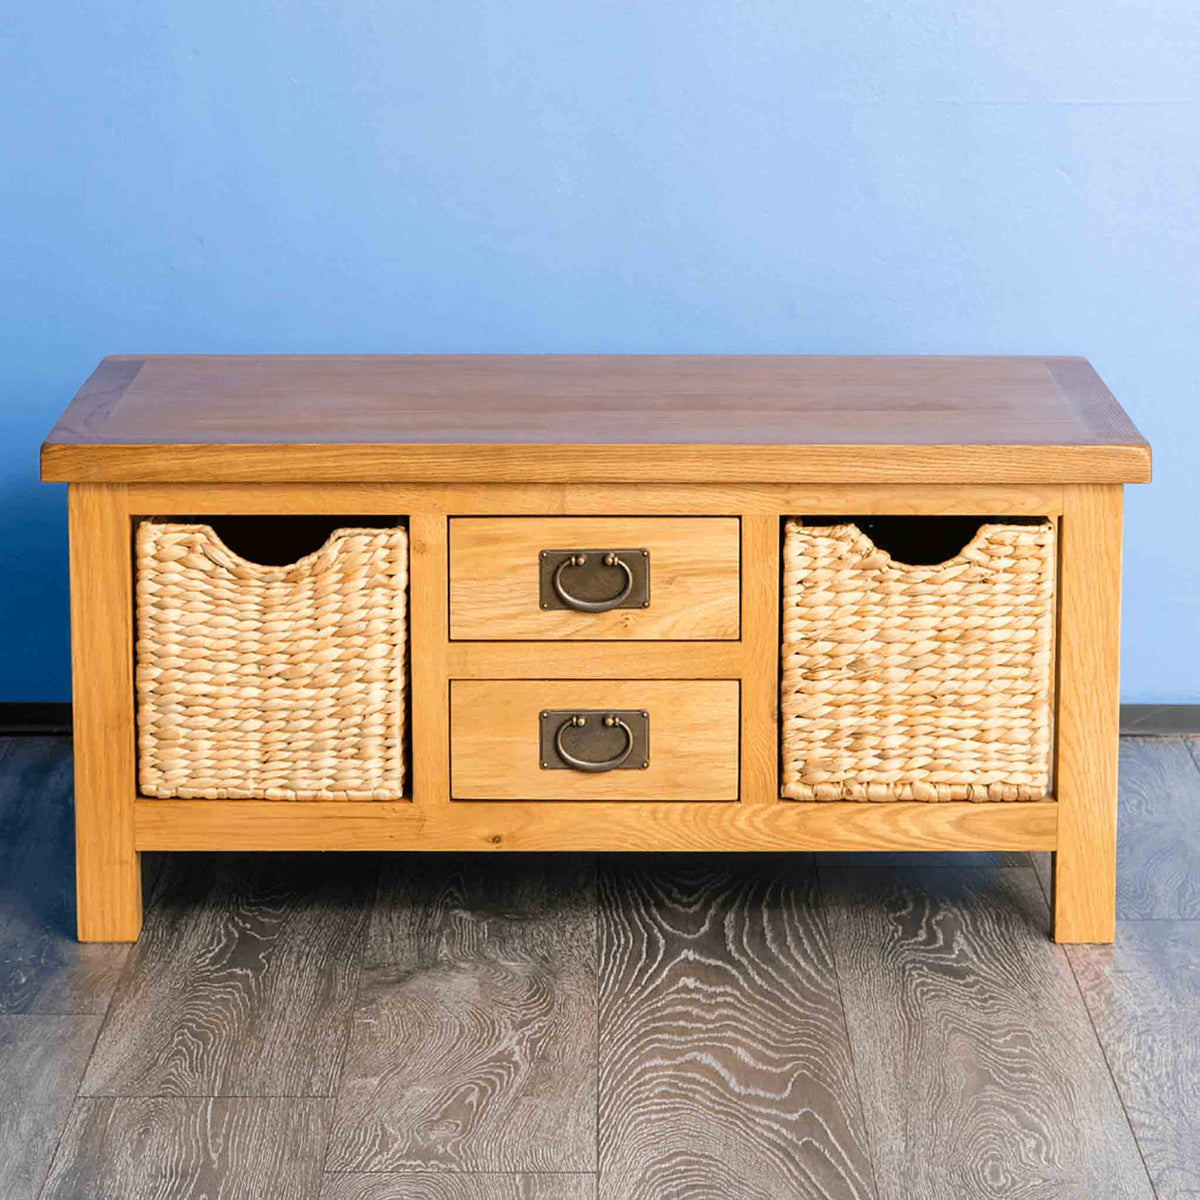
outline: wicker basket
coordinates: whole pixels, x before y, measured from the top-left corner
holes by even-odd
[[[405,529],[338,529],[319,550],[286,567],[263,566],[246,561],[227,548],[208,525],[149,521],[140,523],[136,538],[137,702],[140,791],[145,796],[212,799],[325,800],[396,800],[403,795],[407,553]]]
[[[894,561],[855,525],[809,526],[793,519],[785,530],[781,715],[783,796],[804,800],[1033,800],[1047,796],[1050,772],[1055,530],[1051,523],[983,525],[959,555],[934,566],[912,566]]]

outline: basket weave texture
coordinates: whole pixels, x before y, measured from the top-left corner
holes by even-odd
[[[143,521],[136,532],[136,670],[140,791],[150,797],[292,800],[397,800],[403,795],[407,556],[407,534],[403,528],[337,530],[318,551],[280,568],[250,563],[229,550],[208,525]]]
[[[957,556],[933,566],[896,563],[853,524],[808,527],[793,519],[785,527],[781,717],[784,796],[802,800],[1030,801],[1047,796],[1050,774],[1055,532],[1052,524],[986,524]]]

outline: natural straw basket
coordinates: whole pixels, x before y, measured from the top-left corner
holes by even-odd
[[[785,524],[781,717],[784,796],[804,800],[1031,800],[1045,797],[1049,788],[1055,536],[1053,524],[985,524],[957,556],[933,566],[896,563],[855,525],[809,526],[793,519]]]
[[[315,552],[288,566],[263,566],[244,560],[226,547],[208,525],[146,521],[138,526],[136,542],[137,701],[140,792],[146,796],[213,799],[324,800],[395,800],[403,795],[407,553],[405,529],[339,529]]]

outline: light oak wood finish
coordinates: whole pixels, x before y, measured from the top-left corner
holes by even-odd
[[[540,679],[578,672],[583,667],[592,679],[664,679],[674,677],[729,679],[741,676],[752,660],[749,637],[739,642],[639,642],[632,649],[627,642],[593,642],[567,649],[553,642],[451,642],[445,649],[446,670],[451,678],[484,678]],[[768,676],[774,666],[778,646],[772,645]]]
[[[422,812],[445,804],[449,795],[449,684],[445,666],[447,618],[447,557],[446,522],[440,515],[415,511],[409,518],[410,622],[410,681],[413,700],[410,722],[412,752],[413,806]]]
[[[329,514],[388,515],[407,513],[587,516],[595,513],[670,516],[683,512],[714,517],[736,513],[776,517],[797,514],[903,514],[966,515],[1006,513],[1015,516],[1060,515],[1064,487],[1054,484],[822,484],[643,483],[638,485],[599,483],[345,483],[336,485],[266,481],[257,483],[225,483],[133,484],[125,489],[130,515],[263,514],[290,515]]]
[[[1050,850],[1055,846],[1059,806],[1053,802],[1011,804],[894,802],[875,806],[854,801],[825,803],[563,802],[449,802],[427,813],[410,804],[371,804],[174,801],[143,801],[135,803],[138,848],[166,850],[240,849],[357,850],[721,851],[850,850]]]
[[[1120,482],[1149,478],[1149,448],[1084,360],[1063,358],[343,357],[120,357],[104,361],[44,445],[43,477],[71,481],[80,784],[80,936],[131,939],[137,932],[136,853],[149,848],[477,849],[1022,851],[1059,849],[1056,935],[1064,940],[1105,935],[1105,872],[1111,873],[1112,781],[1103,748],[1112,738]],[[1063,583],[1057,804],[780,804],[778,786],[779,540],[782,517],[845,513],[1045,516],[1061,518]],[[401,515],[410,530],[411,798],[395,803],[336,805],[138,800],[134,776],[128,531],[135,517],[268,514]],[[610,697],[650,685],[734,690],[731,731],[700,745],[691,771],[725,803],[640,792],[644,799],[542,802],[521,773],[569,778],[569,773],[475,764],[479,792],[502,790],[511,800],[451,799],[450,689],[504,684],[522,690],[573,678]],[[511,621],[477,602],[456,596],[451,530],[539,528],[584,531],[598,517],[626,530],[635,525],[736,530],[721,540],[721,602],[700,578],[666,623],[635,628],[639,613],[602,618],[637,639],[586,640],[565,622],[540,641],[541,609]],[[576,796],[596,787],[628,787],[640,771],[570,781]],[[661,564],[652,561],[652,598],[663,596]],[[468,760],[458,751],[456,785]]]
[[[730,640],[739,637],[739,525],[737,518],[612,518],[608,517],[492,518],[451,518],[449,527],[450,637],[465,640]],[[649,606],[592,613],[539,607],[539,553],[543,550],[646,550],[649,557]]]
[[[1119,640],[1122,520],[1122,488],[1091,485],[1065,489],[1060,531],[1060,584],[1056,793],[1060,810],[1054,869],[1054,937],[1059,942],[1111,942],[1114,934],[1119,712]]]
[[[75,767],[76,872],[78,932],[81,941],[135,941],[142,923],[141,871],[134,839],[132,796],[135,788],[131,528],[124,488],[119,485],[73,485],[69,490],[71,626]]]
[[[1129,482],[1149,479],[1149,449],[1085,361],[1053,358],[841,358],[790,356],[126,356],[105,360],[42,447],[44,480],[145,482],[258,481],[352,482],[367,479],[442,481],[770,481],[807,477],[829,482]]]
[[[778,517],[770,513],[745,516],[742,521],[743,554],[742,597],[741,752],[742,776],[741,800],[745,803],[776,804],[780,799],[779,766],[780,644],[780,523]],[[696,657],[707,663],[708,653]]]
[[[454,680],[450,687],[451,796],[456,800],[521,800],[734,801],[738,795],[739,690],[737,681],[603,681],[550,679],[537,681]],[[649,713],[650,752],[647,769],[623,769],[594,774],[541,768],[539,752],[539,714],[545,710],[613,710],[640,709]]]

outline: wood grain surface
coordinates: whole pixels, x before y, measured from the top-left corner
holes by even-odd
[[[135,941],[143,920],[142,874],[135,844],[132,797],[136,786],[133,661],[133,573],[130,525],[123,486],[84,484],[68,488],[71,644],[78,935],[81,941],[108,942]]]
[[[596,1035],[594,870],[590,858],[547,856],[507,859],[436,855],[413,859],[391,859],[385,868],[366,943],[358,1004],[344,1067],[327,1163],[330,1170],[379,1171],[586,1172],[595,1169],[595,1059]]]
[[[69,858],[68,743],[0,742],[0,870],[0,935],[6,1001],[38,1015],[0,1015],[0,1198],[36,1197],[52,1157],[49,1200],[259,1200],[599,1200],[733,1200],[857,1194],[897,1199],[1110,1200],[1148,1196],[1147,1168],[1161,1200],[1198,1194],[1200,919],[1120,921],[1115,948],[1060,948],[1046,941],[1047,905],[1020,855],[815,855],[824,888],[812,884],[812,855],[602,857],[599,898],[589,855],[392,855],[374,907],[375,859],[336,855],[178,856],[148,893],[147,952],[134,951],[97,1052],[105,1076],[127,1057],[135,1086],[155,1096],[90,1098],[76,1093],[100,1018],[47,1016],[45,1006],[76,1001],[100,1010],[120,959],[93,990],[70,960],[24,974],[20,936],[63,945],[36,876]],[[1123,746],[1121,859],[1177,906],[1200,826],[1188,824],[1200,785],[1175,741]],[[319,1076],[335,1091],[345,1061],[348,1100],[327,1176],[320,1176],[335,1100],[297,1094]],[[163,1095],[223,1086],[271,1089],[273,1099]],[[339,1146],[357,1169],[334,1167]],[[361,1004],[353,994],[365,954]]]
[[[320,1188],[321,1155],[331,1104],[329,1100],[155,1097],[127,1099],[82,1099],[76,1102],[40,1200],[287,1200],[311,1200]]]
[[[409,516],[410,683],[412,692],[410,711],[411,757],[413,785],[411,810],[417,817],[444,807],[449,795],[449,678],[445,665],[448,612],[447,579],[447,531],[445,518],[439,514],[420,512]]]
[[[829,939],[817,910],[815,872],[808,855],[801,859],[657,858],[601,859],[600,881],[600,1200],[776,1200],[781,1197],[873,1197],[875,1191]]]
[[[457,800],[655,800],[732,801],[738,798],[739,684],[732,680],[600,681],[558,678],[533,681],[453,680],[450,686],[451,795]],[[647,768],[592,773],[542,769],[539,751],[541,710],[603,710],[636,709],[648,712],[650,750]]]
[[[0,1015],[0,1196],[7,1200],[36,1200],[69,1113],[100,1024],[98,1017]]]
[[[1119,790],[1116,880],[1116,917],[1131,920],[1184,918],[1200,919],[1200,843],[1195,835],[1200,826],[1200,764],[1196,761],[1200,739],[1122,737],[1119,755]],[[1053,854],[1033,853],[1031,858],[1048,901],[1052,898]]]
[[[626,802],[480,802],[433,805],[427,812],[416,812],[417,804],[287,804],[247,801],[140,801],[135,804],[138,846],[144,850],[285,849],[390,850],[726,851],[845,850],[1042,850],[1054,847],[1058,815],[1056,803],[902,802],[773,802],[775,797],[742,795],[742,804],[691,802],[637,805]]]
[[[82,944],[76,940],[71,744],[68,738],[26,737],[0,741],[0,1013],[104,1014],[128,954],[126,945]],[[159,855],[147,855],[147,868],[156,867]]]
[[[1150,1184],[1064,953],[1047,940],[1048,910],[1032,870],[1006,868],[987,871],[897,869],[822,869],[821,877],[881,1200],[960,1200],[964,1197],[1024,1200],[1152,1197]]]
[[[319,1200],[596,1200],[596,1177],[591,1174],[557,1174],[497,1173],[458,1174],[428,1172],[424,1173],[330,1173],[325,1175]]]
[[[327,1096],[336,1089],[358,969],[357,942],[363,935],[378,873],[377,857],[223,856],[180,856],[170,861],[159,882],[150,920],[133,952],[96,1047],[80,1092],[87,1096]]]
[[[1068,953],[1159,1199],[1178,1200],[1200,1194],[1200,921],[1120,921],[1113,947],[1070,947]]]
[[[1031,358],[842,358],[794,356],[145,356],[135,370],[109,359],[62,416],[42,448],[43,479],[148,481],[225,480],[507,479],[511,480],[794,479],[820,470],[823,480],[1117,481],[1149,478],[1149,448],[1084,361]]]
[[[740,799],[746,805],[778,807],[780,758],[778,725],[780,650],[780,566],[781,530],[778,514],[745,515],[742,519],[742,663],[735,677],[741,678]],[[708,650],[697,647],[697,660],[708,660]]]
[[[1126,919],[1200,918],[1200,772],[1185,740],[1145,741],[1133,739],[1122,742],[1120,760],[1120,799],[1118,813],[1117,916]]]
[[[736,517],[555,517],[508,517],[452,518],[449,523],[450,635],[453,639],[512,640],[730,640],[739,637],[739,523]],[[592,613],[539,607],[539,555],[542,550],[644,550],[648,553],[649,606]],[[616,593],[625,578],[615,567],[611,572]]]
[[[478,442],[525,443],[868,443],[1092,445],[1138,443],[1137,432],[1081,359],[1056,383],[1052,369],[1063,360],[1022,357],[557,355],[149,355],[135,372],[128,365],[139,356],[115,356],[101,364],[102,379],[84,385],[80,404],[68,408],[49,439],[53,444],[254,443]]]
[[[1055,716],[1055,791],[1059,804],[1058,837],[1054,862],[1053,915],[1055,941],[1067,943],[1110,943],[1114,929],[1118,781],[1120,626],[1123,488],[1112,486],[1064,487],[1064,509],[1059,529],[1058,626],[1056,637],[1058,677]]]
[[[621,641],[593,642],[564,649],[560,642],[449,642],[445,648],[448,677],[490,679],[553,678],[567,668],[577,672],[581,668],[568,665],[585,663],[588,678],[601,679],[737,678],[748,660],[745,640],[717,642],[637,642],[635,647]],[[773,698],[776,693],[773,673],[768,681]],[[777,637],[773,637],[773,659],[778,657]],[[769,739],[774,744],[773,727],[767,731]]]
[[[999,512],[1015,516],[1056,516],[1062,512],[1062,484],[914,483],[776,483],[740,484],[711,478],[702,483],[653,483],[559,482],[455,483],[347,481],[332,487],[325,484],[257,479],[251,482],[187,482],[135,484],[124,489],[130,515],[189,516],[199,514],[311,515],[315,513],[354,515],[420,513],[446,517],[480,513],[542,517],[547,515],[726,516],[734,512],[777,518],[782,514],[974,515]]]

